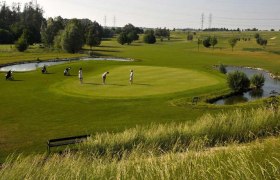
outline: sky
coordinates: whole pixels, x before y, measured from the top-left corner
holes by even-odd
[[[247,28],[270,29],[280,30],[280,0],[104,0],[37,0],[37,3],[44,9],[44,18],[60,16],[64,18],[87,18],[94,21],[94,20],[104,26],[106,21],[106,26],[114,26],[114,16],[115,18],[115,26],[121,27],[129,23],[139,27],[149,27],[154,28],[158,27],[177,28],[202,28],[202,14],[204,14],[204,18],[203,28],[214,27],[225,27],[230,29],[237,28],[243,29]],[[31,0],[5,0],[8,5],[10,5],[14,2],[20,2],[22,5]],[[210,18],[210,14],[212,14],[212,18]]]

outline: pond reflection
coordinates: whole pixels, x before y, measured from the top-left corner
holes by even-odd
[[[239,71],[243,72],[250,78],[255,74],[261,74],[265,77],[265,81],[264,86],[260,89],[254,89],[252,90],[239,95],[236,95],[222,99],[218,100],[212,104],[228,105],[232,105],[234,104],[247,102],[266,97],[271,97],[272,93],[276,94],[280,93],[280,81],[272,78],[270,77],[269,73],[266,72],[262,70],[252,69],[240,67],[233,67],[229,66],[225,68],[229,74],[230,73],[235,71]]]

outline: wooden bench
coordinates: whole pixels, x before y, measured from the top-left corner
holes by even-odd
[[[89,135],[82,135],[78,136],[68,137],[63,138],[51,139],[47,142],[47,150],[49,154],[50,152],[50,148],[52,147],[56,147],[61,146],[74,144],[83,142],[84,141],[89,137],[91,136]]]

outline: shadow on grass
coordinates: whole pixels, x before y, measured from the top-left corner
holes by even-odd
[[[56,73],[48,72],[47,73],[43,73],[43,75],[49,75],[54,74]]]
[[[82,83],[84,84],[91,85],[95,85],[99,86],[100,85],[104,85],[101,83],[92,83],[86,82],[88,83]]]
[[[95,52],[121,52],[118,50],[109,50],[101,49],[100,49],[93,50],[93,54]]]
[[[132,85],[147,86],[153,86],[151,84],[139,83],[133,83]]]
[[[275,54],[280,55],[280,51],[274,50],[268,52]]]
[[[106,83],[108,84],[98,83],[82,83],[85,84],[90,85],[103,86],[126,86],[128,85],[118,84],[114,84]]]
[[[258,52],[263,51],[265,50],[262,48],[243,48],[243,51]]]
[[[126,86],[128,85],[118,84],[106,84],[104,85],[117,86]]]
[[[142,46],[142,44],[131,44],[128,46]]]
[[[16,82],[20,82],[25,80],[16,79],[12,79],[14,80],[8,80],[6,81]]]
[[[150,84],[138,83],[134,83],[131,85],[128,83],[127,85],[121,84],[112,84],[108,83],[104,85],[103,83],[92,83],[88,82],[86,83],[82,83],[85,84],[89,85],[104,86],[102,85],[107,86],[105,85],[110,86],[122,86],[120,87],[127,86],[131,86],[135,85],[140,86],[153,86]]]
[[[97,47],[104,48],[120,48],[117,46],[107,46],[103,45],[105,46],[102,45]]]
[[[107,57],[110,55],[108,55],[94,51],[93,50],[91,56],[103,57]],[[88,49],[83,49],[84,51]],[[100,52],[102,52],[101,50]],[[105,52],[104,50],[103,52]]]

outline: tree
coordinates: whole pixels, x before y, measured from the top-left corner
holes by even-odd
[[[214,36],[212,37],[210,37],[210,41],[209,42],[213,49],[213,51],[215,46],[218,42],[218,41],[216,37]]]
[[[230,38],[229,41],[228,41],[230,46],[231,46],[233,52],[233,49],[236,45],[238,41],[237,38],[233,37],[234,38]]]
[[[188,41],[192,41],[193,39],[193,34],[190,34],[188,31],[187,39]]]
[[[102,34],[103,30],[102,32],[102,27],[96,22],[94,22],[88,29],[88,31],[86,37],[86,44],[90,46],[91,49],[94,46],[99,46],[101,43]]]
[[[254,86],[258,89],[262,87],[264,85],[265,79],[263,75],[264,74],[257,74],[253,75],[253,77],[251,78],[251,82],[253,86]]]
[[[58,17],[54,19],[53,18],[49,18],[47,22],[42,24],[41,31],[41,39],[44,44],[49,47],[51,47],[53,45],[54,41],[54,39],[57,34],[60,30],[64,29],[63,19],[60,17]]]
[[[220,72],[224,74],[226,74],[227,73],[226,66],[222,64],[220,64],[219,69]]]
[[[13,36],[8,30],[0,29],[0,44],[9,44],[13,43],[14,39]]]
[[[170,30],[165,28],[164,29],[160,28],[155,29],[155,33],[154,31],[155,36],[161,39],[162,42],[164,37],[165,38],[169,39],[170,37]]]
[[[29,45],[27,41],[26,33],[23,33],[20,38],[16,41],[15,46],[18,50],[18,51],[22,52],[26,50],[27,49]]]
[[[235,92],[243,92],[247,90],[250,86],[250,81],[246,75],[245,73],[238,71],[234,71],[236,72],[229,73],[227,79],[228,84],[231,89]]]
[[[198,48],[198,52],[200,48],[200,44],[202,44],[202,41],[199,37],[197,42]]]
[[[205,39],[204,37],[202,44],[203,42],[204,47],[209,48],[211,46],[210,42],[211,38],[210,37],[206,37]]]
[[[267,40],[262,38],[263,37],[260,37],[256,39],[257,44],[261,45],[261,47],[262,45],[264,49],[265,48],[268,42]]]
[[[62,49],[61,40],[62,42],[62,35],[64,31],[65,30],[60,30],[54,38],[53,43],[54,48],[58,49]]]
[[[130,34],[130,38],[133,38],[129,40],[131,40],[134,41],[139,39],[139,36],[137,34],[138,29],[131,24],[128,24],[123,27],[123,32],[126,33],[127,37],[129,33]]]
[[[24,7],[23,11],[20,16],[20,23],[24,25],[24,29],[27,29],[29,33],[28,42],[30,44],[37,43],[41,42],[41,38],[40,31],[43,20],[44,20],[43,15],[43,11],[38,4],[34,4],[31,0],[31,2],[25,4]]]
[[[105,38],[112,38],[114,35],[114,31],[113,30],[108,28],[104,28],[103,30],[102,37]]]
[[[253,36],[257,39],[261,36],[259,35],[261,34],[257,33]]]
[[[145,43],[152,44],[156,43],[156,38],[154,34],[154,31],[152,30],[147,30],[145,33],[144,38],[143,36],[143,40]]]
[[[79,51],[82,47],[84,44],[83,37],[83,33],[81,27],[80,22],[75,19],[74,19],[69,22],[68,23],[62,35],[61,40],[61,47],[66,51],[70,53],[75,53]]]
[[[138,31],[139,32],[141,32],[141,29],[139,28],[134,27],[132,24],[128,24],[126,25],[122,28],[122,32],[118,37],[117,41],[121,44],[123,44],[121,45],[128,43],[126,44],[130,44],[134,41],[139,39]]]
[[[91,50],[93,46],[99,46],[101,44],[101,40],[100,37],[99,37],[93,33],[91,32],[89,32],[86,39],[86,44],[90,46],[90,48]]]
[[[118,37],[117,40],[119,44],[123,45],[127,43],[127,37],[126,33],[122,32]]]
[[[139,37],[135,32],[129,32],[127,35],[127,43],[128,45],[132,43],[133,41],[133,40],[137,39],[138,41]]]

